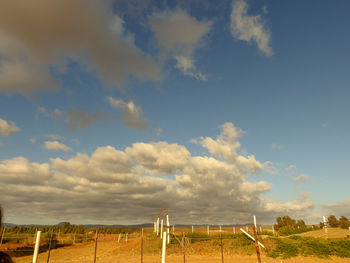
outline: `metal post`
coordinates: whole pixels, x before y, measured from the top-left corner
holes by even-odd
[[[31,262],[36,263],[37,261],[37,259],[40,246],[40,239],[41,231],[37,231],[36,234],[35,247],[33,257],[33,261]]]
[[[51,246],[53,235],[53,230],[52,230],[49,242],[48,252],[47,263],[49,263],[50,256]]]
[[[221,255],[222,263],[224,263],[223,247],[222,235],[220,231],[220,241],[221,251]]]
[[[94,259],[94,263],[96,263],[97,248],[98,238],[98,230],[96,230],[95,244]]]
[[[141,263],[143,263],[143,229],[142,227],[141,240]]]
[[[184,258],[184,263],[186,263],[186,244],[185,235],[183,232],[183,257],[184,255],[183,260]]]
[[[162,240],[163,238],[162,247],[162,257],[161,262],[164,263],[165,263],[166,245],[166,238],[167,240],[166,235],[167,235],[166,231],[164,231],[162,237],[163,235]]]

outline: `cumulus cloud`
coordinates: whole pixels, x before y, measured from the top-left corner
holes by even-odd
[[[141,80],[159,80],[161,69],[153,59],[136,47],[130,33],[125,31],[122,19],[114,15],[111,9],[105,1],[55,0],[49,2],[37,0],[29,0],[24,2],[17,0],[12,1],[0,1],[0,91],[11,93],[21,93],[28,96],[34,92],[56,89],[58,84],[51,71],[59,71],[65,68],[63,57],[68,57],[85,65],[90,72],[96,73],[105,82],[122,85],[131,74]]]
[[[72,149],[64,144],[60,142],[56,141],[45,141],[44,144],[44,148],[48,150],[57,151],[71,151]]]
[[[5,119],[0,118],[0,136],[3,136],[8,137],[17,132],[20,131],[20,128],[17,127],[14,122],[3,120]]]
[[[307,175],[305,174],[301,174],[297,176],[293,176],[292,179],[295,183],[299,184],[308,183],[306,182],[311,182],[311,178]]]
[[[238,138],[243,133],[231,123],[225,123],[221,128],[221,135],[211,141],[206,137],[198,141],[213,152],[212,156],[193,156],[185,146],[164,141],[156,142],[137,142],[122,150],[111,146],[98,147],[91,155],[79,153],[68,159],[56,158],[42,164],[31,162],[22,157],[1,161],[0,166],[0,196],[7,213],[28,218],[28,213],[34,217],[81,222],[87,221],[111,223],[136,223],[149,222],[165,204],[169,205],[171,219],[179,223],[241,223],[251,219],[252,214],[256,214],[261,222],[270,222],[278,215],[284,215],[292,212],[295,215],[309,212],[314,203],[304,193],[296,199],[288,202],[264,198],[262,194],[271,191],[272,184],[262,180],[253,182],[249,180],[249,174],[255,173],[264,166],[253,158],[242,157],[238,152],[239,144]]]
[[[200,47],[201,43],[210,30],[212,23],[211,21],[200,21],[195,18],[190,16],[185,10],[176,10],[174,11],[167,11],[155,13],[148,19],[152,30],[154,33],[160,49],[165,56],[169,56],[177,61],[175,67],[183,72],[186,76],[190,76],[199,80],[205,81],[207,79],[206,75],[198,70],[194,63],[194,54],[196,49]]]
[[[115,99],[111,97],[107,97],[107,101],[109,102],[111,106],[115,108],[119,108],[123,110],[122,116],[121,116],[124,123],[127,127],[134,129],[144,129],[147,127],[147,123],[145,121],[142,117],[142,109],[138,106],[132,101],[126,102],[120,99]]]
[[[248,14],[248,5],[245,0],[235,0],[232,6],[231,19],[231,23],[230,25],[231,29],[231,33],[234,38],[245,41],[249,43],[254,42],[256,43],[260,51],[267,56],[273,56],[273,51],[270,45],[270,41],[271,35],[270,30],[265,26],[265,22],[260,15],[256,15],[256,16]]]

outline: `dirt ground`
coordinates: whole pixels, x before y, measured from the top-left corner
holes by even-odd
[[[141,262],[140,257],[140,250],[135,241],[131,240],[127,243],[119,243],[115,241],[106,241],[98,243],[97,258],[97,262],[102,263],[107,263],[111,262],[116,263],[134,263]],[[94,243],[87,243],[56,249],[51,251],[50,262],[94,262]],[[335,258],[331,260],[327,260],[316,258],[306,258],[278,259],[274,259],[263,256],[261,261],[264,263],[306,263],[319,262],[326,263],[330,262],[335,263],[350,263],[350,259],[345,259]],[[215,255],[186,255],[186,263],[197,263],[201,262],[216,263],[221,263],[221,257],[219,253]],[[224,255],[224,262],[227,263],[231,262],[250,263],[257,263],[256,255]],[[159,254],[148,255],[144,255],[143,260],[144,263],[160,263],[161,259],[160,248],[159,250]],[[184,262],[182,254],[172,254],[171,255],[167,255],[166,262],[171,263],[177,263]],[[32,263],[32,256],[31,256],[13,258],[15,263]],[[47,262],[48,251],[43,253],[39,254],[38,263],[42,263]]]

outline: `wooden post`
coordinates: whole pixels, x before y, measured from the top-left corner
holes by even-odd
[[[162,237],[163,235],[162,240],[163,238],[162,245],[162,258],[161,262],[164,263],[165,263],[166,249],[166,245],[167,237],[166,239],[167,233],[168,232],[164,231]]]
[[[0,242],[0,247],[1,247],[5,233],[6,229],[6,226],[4,226],[2,230],[2,232]]]
[[[128,233],[126,233],[125,238],[126,244],[128,241]]]
[[[221,251],[221,255],[222,263],[224,263],[223,247],[222,235],[220,231],[220,241]]]
[[[143,227],[142,229],[141,232],[142,230],[141,235],[141,263],[143,263]]]
[[[76,233],[74,231],[73,240],[73,244],[75,244],[76,238]]]
[[[208,237],[210,234],[210,232],[209,225],[207,225],[207,231]]]
[[[253,232],[255,240],[256,253],[257,255],[258,263],[261,263],[260,249],[259,247],[257,235],[257,231],[255,226],[253,226]]]
[[[37,231],[36,234],[35,247],[33,257],[33,261],[31,262],[35,263],[37,262],[38,252],[39,254],[40,243],[40,239],[41,231]]]
[[[98,230],[96,229],[95,244],[94,259],[94,263],[96,263],[97,248],[98,238]]]
[[[53,235],[53,229],[50,236],[49,243],[48,252],[47,263],[49,263],[50,256],[51,246]]]
[[[194,226],[192,224],[192,234],[194,231]]]
[[[185,235],[183,231],[183,254],[184,258],[183,256],[184,262],[185,263],[186,263],[186,244]]]

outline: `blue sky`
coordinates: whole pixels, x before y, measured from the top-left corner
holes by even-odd
[[[347,191],[350,153],[349,118],[350,106],[349,73],[349,19],[347,11],[350,4],[346,1],[222,1],[219,5],[209,1],[159,2],[149,1],[142,4],[128,1],[116,1],[104,4],[91,1],[90,6],[78,1],[66,2],[54,1],[53,8],[38,0],[30,0],[26,9],[17,1],[0,4],[0,51],[0,201],[7,214],[6,220],[16,223],[55,223],[57,219],[75,222],[143,222],[149,220],[170,197],[177,204],[169,205],[171,213],[187,215],[185,221],[197,223],[202,217],[209,222],[218,221],[226,223],[247,221],[255,213],[264,222],[272,222],[275,216],[289,214],[305,218],[310,222],[319,222],[323,214],[350,215]],[[86,209],[79,200],[81,187],[96,197],[96,208]],[[114,177],[107,180],[105,175],[88,171],[105,169],[109,162],[118,162],[119,158],[127,158],[123,167],[109,167],[105,173]],[[232,172],[223,177],[219,169],[214,171],[209,162],[211,157]],[[97,216],[100,211],[115,206],[124,211],[124,216],[112,212],[102,219]],[[219,202],[234,202],[230,209],[219,216],[211,215],[221,209]],[[197,207],[206,201],[212,208],[204,215]],[[208,162],[194,167],[195,156],[206,157]],[[218,192],[231,190],[230,194],[207,197],[207,191]],[[76,201],[68,205],[61,195],[63,190]],[[92,158],[100,146],[100,155],[112,160]],[[49,207],[47,191],[51,192],[50,197],[57,206]],[[216,181],[210,191],[206,176]],[[85,162],[90,162],[91,168],[81,174]],[[217,143],[208,145],[202,137],[213,139]],[[234,139],[220,140],[220,135],[232,135]],[[123,153],[123,157],[111,152],[107,146]],[[83,153],[88,157],[85,161],[75,161]],[[135,209],[143,209],[143,216],[135,216]],[[40,164],[43,174],[37,175],[36,164]],[[109,188],[106,184],[116,184],[108,198]],[[187,155],[185,163],[176,162]],[[256,159],[245,162],[248,157],[253,155]],[[41,10],[33,10],[35,5],[41,5]],[[6,16],[4,12],[15,14],[11,18]],[[131,170],[122,174],[127,165]],[[97,159],[107,161],[96,164]],[[107,203],[105,197],[115,201]],[[127,205],[129,198],[135,201]],[[222,182],[228,186],[221,189]]]

